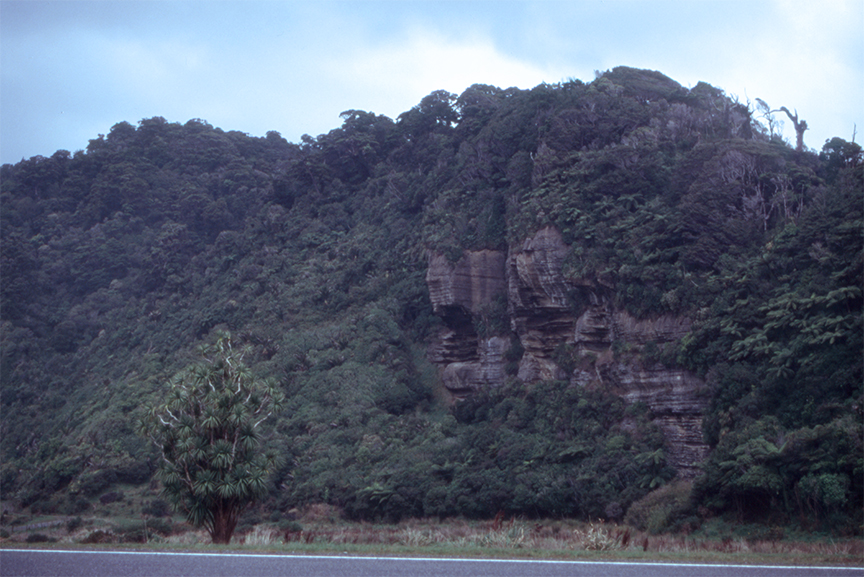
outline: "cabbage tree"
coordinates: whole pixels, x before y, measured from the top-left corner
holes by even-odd
[[[161,403],[149,409],[141,423],[141,432],[150,438],[161,451],[158,476],[162,483],[164,497],[195,526],[206,528],[214,543],[229,544],[240,515],[246,507],[266,494],[269,476],[277,464],[276,455],[262,451],[260,445],[262,424],[281,407],[284,396],[274,384],[255,379],[243,363],[244,351],[233,348],[231,336],[223,333],[216,342],[201,349],[203,360],[181,371],[168,382],[168,390]]]

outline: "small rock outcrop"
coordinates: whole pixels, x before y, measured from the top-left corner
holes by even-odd
[[[466,397],[483,387],[502,385],[508,376],[505,361],[512,339],[518,339],[523,351],[516,376],[526,383],[552,379],[569,379],[575,386],[600,387],[617,394],[628,402],[645,404],[666,436],[669,462],[685,477],[694,476],[708,449],[702,438],[701,417],[707,397],[703,395],[704,384],[698,376],[680,368],[667,367],[647,354],[677,341],[690,331],[691,320],[671,314],[649,319],[637,319],[613,306],[609,284],[584,278],[576,281],[564,277],[563,264],[569,249],[555,227],[545,227],[507,253],[492,250],[468,251],[455,263],[442,254],[430,253],[426,278],[434,311],[444,324],[429,350],[429,359],[440,366],[442,382],[454,400]],[[486,334],[482,327],[490,312],[508,317],[510,333]],[[506,298],[506,310],[494,306]],[[496,325],[507,327],[507,321]]]

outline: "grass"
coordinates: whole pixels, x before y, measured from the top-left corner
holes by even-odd
[[[138,549],[161,549],[309,554],[340,554],[390,556],[465,557],[684,562],[814,566],[819,565],[864,566],[864,542],[860,539],[837,539],[825,538],[813,540],[722,538],[697,537],[684,535],[651,535],[618,525],[560,520],[497,519],[493,521],[443,520],[417,519],[395,524],[350,523],[339,520],[338,513],[324,506],[306,507],[299,520],[281,528],[274,523],[258,524],[239,529],[231,546],[210,545],[206,532],[191,530],[177,518],[170,523],[163,519],[158,525],[161,529],[144,531],[142,519],[83,518],[81,524],[69,532],[65,523],[28,532],[11,533],[0,541],[0,546],[27,546],[27,536],[38,532],[52,541],[33,542],[34,547],[118,547]]]

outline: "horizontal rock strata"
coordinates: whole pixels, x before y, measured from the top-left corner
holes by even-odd
[[[631,403],[644,403],[666,436],[669,462],[684,476],[695,476],[697,464],[706,457],[707,447],[702,439],[701,415],[705,405],[704,384],[697,376],[679,368],[670,368],[644,358],[642,351],[647,344],[657,347],[680,340],[692,328],[690,319],[671,315],[639,320],[611,305],[609,282],[565,279],[561,269],[569,249],[555,227],[546,227],[506,253],[492,250],[466,252],[458,262],[451,262],[442,254],[430,253],[426,278],[434,311],[445,325],[429,348],[429,358],[441,367],[442,383],[454,398],[464,398],[482,387],[502,385],[507,377],[504,356],[510,345],[510,335],[479,335],[477,326],[496,300],[506,296],[509,325],[524,351],[519,363],[517,377],[526,383],[552,379],[567,379],[578,386],[606,388]],[[559,364],[561,354],[572,354],[573,373],[569,375]]]

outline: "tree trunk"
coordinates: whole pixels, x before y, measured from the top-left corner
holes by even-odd
[[[229,544],[233,535],[237,522],[238,513],[236,505],[233,502],[220,500],[214,508],[212,527],[208,527],[211,537],[213,544]]]

